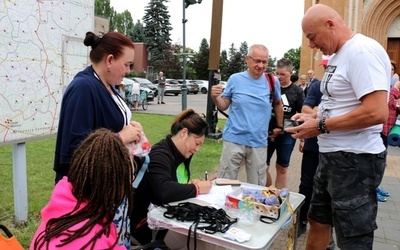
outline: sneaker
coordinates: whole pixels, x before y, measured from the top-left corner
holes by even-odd
[[[378,187],[376,190],[378,194],[382,195],[380,196],[385,196],[386,197],[390,196],[390,193],[389,192],[382,189]]]
[[[160,102],[157,102],[157,104],[160,104]]]
[[[165,102],[161,102],[161,104],[165,104]]]
[[[380,202],[385,202],[388,200],[384,197],[379,193],[377,193],[377,200]]]
[[[305,233],[307,229],[307,221],[300,221],[298,228],[297,234],[297,238],[301,236],[301,234]]]

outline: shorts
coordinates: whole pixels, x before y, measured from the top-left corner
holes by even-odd
[[[288,167],[290,163],[290,158],[294,147],[297,140],[293,138],[290,133],[288,133],[284,132],[284,133],[276,137],[273,141],[269,139],[268,140],[267,161],[266,160],[268,167],[270,164],[270,160],[275,150],[277,154],[276,163],[283,167]]]
[[[308,213],[308,217],[317,222],[323,224],[333,224],[336,230],[337,242],[340,249],[372,249],[373,237],[373,233],[377,228],[376,220],[377,212],[377,202],[376,189],[382,180],[386,163],[386,151],[378,154],[358,154],[340,151],[329,153],[320,153],[319,165],[314,177],[313,192],[310,209]]]
[[[139,101],[139,94],[132,94],[131,99],[132,102],[137,101]]]
[[[220,164],[218,172],[218,178],[237,179],[239,170],[243,162],[246,169],[247,182],[258,185],[265,186],[267,180],[266,173],[266,147],[250,147],[234,143],[224,140],[223,143],[222,153],[220,159]]]

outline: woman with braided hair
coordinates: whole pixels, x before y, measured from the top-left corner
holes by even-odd
[[[64,177],[56,184],[48,204],[41,212],[42,221],[32,240],[30,250],[47,249],[126,249],[125,246],[118,245],[119,234],[113,221],[118,206],[125,199],[133,201],[131,185],[133,177],[134,167],[127,148],[111,131],[101,128],[90,134],[75,151],[72,157],[68,177]],[[133,206],[125,206],[126,209]]]
[[[132,114],[122,98],[116,90],[115,87],[121,84],[123,77],[131,72],[133,66],[134,56],[134,46],[131,40],[124,35],[118,32],[108,32],[101,36],[96,35],[92,32],[87,32],[83,44],[91,47],[90,56],[91,65],[79,72],[75,76],[64,92],[61,104],[53,169],[56,173],[55,181],[56,183],[64,177],[68,175],[72,154],[84,139],[94,130],[100,128],[105,128],[110,130],[126,145],[140,141],[142,132],[142,127],[140,123],[132,120]],[[118,210],[114,221],[117,225],[118,231],[125,230],[124,237],[120,237],[119,244],[123,244],[130,249],[129,221],[129,217]],[[124,200],[122,207],[126,205]]]

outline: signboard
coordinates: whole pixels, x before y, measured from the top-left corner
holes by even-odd
[[[94,25],[94,0],[83,1],[77,0],[52,1],[46,0],[31,1],[29,0],[1,1],[0,4],[0,88],[0,144],[12,144],[54,135],[57,131],[60,107],[63,92],[76,73],[84,68],[88,63],[88,47],[83,45],[83,39],[87,31],[93,31]]]

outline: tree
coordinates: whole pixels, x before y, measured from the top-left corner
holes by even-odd
[[[192,66],[196,73],[196,78],[206,80],[204,79],[209,79],[209,72],[208,68],[209,58],[209,52],[210,50],[209,45],[206,39],[204,38],[203,38],[200,45],[199,50],[199,52],[194,56],[193,61],[193,66]]]
[[[109,31],[111,31],[115,30],[116,24],[116,18],[117,14],[113,7],[110,6],[110,0],[95,0],[95,15],[109,19]]]
[[[228,66],[226,70],[226,75],[228,79],[229,77],[229,76],[235,73],[243,71],[243,64],[244,58],[240,51],[238,51],[235,47],[234,43],[232,43],[230,48],[229,49],[229,53]]]
[[[117,31],[129,37],[129,34],[132,33],[133,27],[133,22],[131,14],[128,10],[125,10],[123,13],[119,13],[116,15],[116,19],[115,28]]]
[[[223,50],[220,55],[220,68],[219,66],[221,73],[221,80],[225,80],[226,81],[228,79],[227,70],[229,66],[228,63],[229,65],[228,59],[228,55],[226,50]]]
[[[246,56],[248,52],[248,45],[246,41],[244,42],[242,42],[239,49],[239,54],[240,52],[242,59],[243,57],[242,63],[242,67],[240,71],[243,71],[247,69],[247,65],[245,60],[244,59]]]
[[[268,59],[268,63],[267,70],[265,70],[269,73],[274,73],[276,68],[276,63],[277,59],[276,57],[272,58],[271,55],[269,55]]]
[[[165,63],[164,67],[167,69],[168,78],[181,79],[183,71],[182,70],[182,58],[181,54],[183,51],[182,45],[178,44],[172,44],[169,49],[171,53],[166,54]]]
[[[139,21],[141,20],[137,20],[137,22],[138,23],[134,24],[132,32],[129,35],[132,41],[136,42],[140,42],[144,43],[145,39],[144,29],[143,24]]]
[[[289,50],[284,54],[284,58],[290,59],[293,65],[293,69],[294,73],[298,73],[300,68],[300,61],[301,47],[293,49],[293,48]]]
[[[166,0],[150,0],[149,4],[145,8],[145,14],[143,18],[143,22],[145,27],[144,31],[144,41],[147,45],[148,50],[150,59],[150,64],[155,67],[156,71],[162,70],[167,71],[164,69],[166,58],[170,58],[172,57],[170,49],[171,43],[170,32],[172,29],[169,19],[170,19],[167,8],[164,3],[170,1]]]

